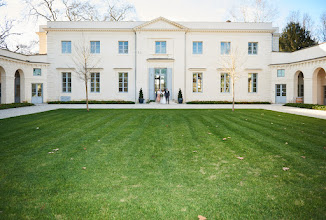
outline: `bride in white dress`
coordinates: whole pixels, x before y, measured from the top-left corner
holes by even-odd
[[[162,93],[160,103],[162,104],[166,104],[166,102],[165,91],[161,91],[161,95]],[[162,95],[163,95],[163,96],[162,97]]]

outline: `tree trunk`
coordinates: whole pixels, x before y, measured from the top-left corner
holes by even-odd
[[[88,98],[88,91],[87,80],[85,81],[86,95],[86,101],[87,111],[89,112]]]
[[[235,96],[234,80],[233,78],[232,83],[232,100],[233,98],[232,105],[232,110],[234,113],[234,108],[235,100],[234,96]]]

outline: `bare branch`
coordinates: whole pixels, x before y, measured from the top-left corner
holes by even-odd
[[[9,49],[7,42],[8,38],[11,36],[16,35],[20,35],[20,33],[18,33],[12,32],[12,28],[14,27],[14,20],[7,20],[7,18],[4,19],[4,23],[2,26],[0,23],[0,48],[7,49]]]
[[[321,34],[321,40],[322,42],[326,42],[326,11],[324,11],[320,18],[321,26],[320,30]]]
[[[104,14],[103,21],[121,21],[126,20],[127,17],[135,12],[135,8],[132,4],[125,2],[120,1],[118,5],[118,2],[108,0],[106,1],[107,7],[107,12]]]
[[[48,21],[57,21],[58,19],[58,15],[60,14],[59,10],[54,7],[54,1],[56,0],[24,0],[24,1],[27,5],[29,8],[29,15],[37,18],[41,17],[47,20]]]

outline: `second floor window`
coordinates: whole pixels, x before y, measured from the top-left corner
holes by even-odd
[[[229,55],[230,53],[231,46],[231,42],[221,42],[221,55]]]
[[[33,68],[33,76],[41,76],[41,69],[39,68]]]
[[[202,73],[193,73],[193,92],[197,93],[202,92]]]
[[[256,42],[249,42],[248,45],[248,54],[251,55],[256,55],[257,53],[258,47],[258,43]]]
[[[98,93],[100,92],[100,73],[91,73],[91,92]]]
[[[277,77],[284,77],[285,75],[285,70],[283,69],[278,69],[277,72]]]
[[[128,41],[119,41],[119,54],[128,54]]]
[[[203,52],[203,42],[193,42],[193,54],[202,54]]]
[[[63,73],[62,74],[62,92],[67,93],[71,93],[71,73],[65,72]]]
[[[257,73],[249,73],[248,76],[248,92],[251,93],[256,93],[257,91]]]
[[[230,77],[228,73],[221,73],[221,90],[220,88],[221,93],[226,93],[230,92]]]
[[[100,41],[92,41],[90,42],[91,46],[91,53],[98,53],[96,54],[100,53]]]
[[[158,54],[166,54],[166,41],[156,41],[155,44],[155,53]]]
[[[61,42],[62,52],[64,54],[70,54],[71,52],[71,41],[63,41]]]

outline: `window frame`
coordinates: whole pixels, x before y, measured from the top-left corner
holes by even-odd
[[[72,83],[71,72],[62,72],[62,93],[71,93],[72,91]],[[64,77],[66,80],[66,82],[64,82]],[[70,82],[69,84],[69,80],[70,78]],[[70,87],[70,92],[69,90]],[[65,83],[65,87],[64,85]]]
[[[192,54],[198,55],[203,54],[203,41],[193,41],[193,47]],[[198,49],[201,48],[201,51]],[[201,45],[200,47],[198,46]],[[196,47],[196,51],[195,49]]]
[[[71,41],[61,41],[61,54],[71,54]]]
[[[155,41],[155,54],[167,54],[167,42],[165,41]],[[162,44],[164,43],[164,48],[163,45]],[[159,47],[159,51],[158,49]],[[164,49],[164,52],[163,50]]]
[[[40,68],[33,68],[33,76],[42,76],[42,69]],[[40,70],[40,74],[38,75],[35,74],[35,70],[38,70],[36,69]]]
[[[100,72],[91,72],[90,75],[91,75],[90,80],[90,92],[93,93],[100,93],[101,89],[100,91]],[[98,82],[98,87],[97,85]]]
[[[248,73],[248,93],[257,93],[258,91],[258,73]],[[255,79],[255,83],[254,81]],[[255,88],[255,92],[254,90]]]
[[[194,72],[193,75],[192,79],[193,81],[192,89],[193,93],[203,93],[203,72]],[[196,88],[194,92],[194,79],[196,79],[196,85],[195,89]],[[199,74],[201,75],[200,78],[200,84],[199,84],[198,80],[199,78]],[[194,75],[196,75],[196,78],[194,78]],[[199,87],[200,89],[202,91],[199,91]],[[200,87],[198,86],[200,85]]]
[[[90,53],[93,54],[100,54],[101,48],[100,50],[101,46],[100,41],[90,41]],[[96,45],[92,46],[93,42],[94,44]]]
[[[220,93],[230,93],[231,91],[231,78],[229,73],[221,73],[220,76]],[[223,81],[222,79],[223,77]],[[227,80],[228,78],[228,82]],[[223,83],[223,87],[222,85]]]
[[[127,41],[118,41],[118,53],[121,54],[129,54],[129,42]],[[122,45],[119,44],[122,43]],[[122,48],[119,47],[121,46]],[[127,52],[124,51],[126,50]]]
[[[285,69],[277,69],[277,77],[285,77]],[[283,74],[279,74],[279,70],[280,72]]]
[[[129,91],[129,73],[127,72],[118,72],[118,92],[121,93],[128,93]],[[120,77],[120,74],[122,74],[122,77]],[[125,86],[125,83],[127,83],[127,86]],[[121,79],[123,80],[120,82],[120,78]],[[120,85],[121,82],[121,87],[120,86]],[[121,88],[121,90],[120,92],[120,88]],[[126,79],[128,80],[125,80]],[[126,90],[128,91],[125,91]]]
[[[258,55],[258,42],[248,42],[248,55]],[[254,53],[254,48],[256,49],[256,53]]]
[[[220,54],[223,55],[230,55],[231,51],[231,41],[221,41],[220,44],[220,48],[221,46],[220,50]],[[230,45],[228,47],[222,46],[222,44]],[[228,51],[224,52],[224,48],[226,48],[226,51],[228,48]],[[226,53],[227,52],[229,53]]]

